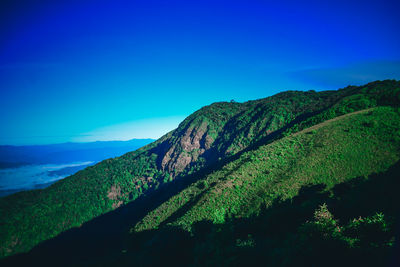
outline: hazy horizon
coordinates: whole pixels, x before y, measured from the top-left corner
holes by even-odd
[[[41,143],[22,143],[16,144],[0,143],[0,146],[13,146],[17,147],[26,146],[44,146],[53,145],[72,144],[84,144],[88,143],[105,142],[127,142],[135,140],[158,140],[155,138],[129,138],[131,139],[126,139],[120,140],[116,139],[104,140],[84,141],[70,141],[51,143],[53,142]]]

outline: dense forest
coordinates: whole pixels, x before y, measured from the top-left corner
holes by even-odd
[[[120,157],[106,160],[85,169],[44,189],[21,192],[0,199],[0,253],[5,264],[44,262],[64,258],[67,265],[136,265],[140,266],[165,264],[186,265],[256,265],[260,262],[270,266],[387,265],[394,264],[399,221],[399,198],[396,190],[399,184],[400,134],[400,82],[391,80],[373,82],[363,86],[351,86],[335,91],[288,91],[266,98],[243,103],[231,102],[218,102],[202,108],[185,119],[178,128],[150,144]],[[92,228],[101,229],[88,238],[94,243],[79,243],[80,237]],[[63,246],[80,248],[80,252],[63,251]],[[104,253],[98,254],[95,243],[101,244]],[[122,215],[124,222],[118,225],[114,224]],[[31,251],[30,253],[6,257],[15,254]],[[88,248],[83,253],[82,248],[88,244]]]

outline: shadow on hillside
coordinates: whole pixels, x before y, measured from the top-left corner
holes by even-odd
[[[329,209],[340,222],[346,222],[350,219],[362,216],[370,216],[377,212],[381,212],[393,219],[395,224],[399,225],[399,211],[400,195],[397,190],[400,186],[400,163],[397,163],[384,173],[372,175],[367,179],[359,178],[335,186],[331,191],[333,195],[325,191],[324,185],[318,185],[302,188],[298,196],[288,201],[274,203],[271,207],[262,210],[259,216],[247,219],[233,219],[221,225],[214,225],[209,222],[198,222],[193,227],[193,236],[177,228],[166,227],[157,231],[147,231],[129,236],[127,230],[150,211],[195,180],[195,176],[190,176],[189,182],[181,179],[162,188],[155,194],[141,198],[118,209],[96,218],[84,224],[79,228],[71,229],[50,240],[43,242],[28,253],[16,255],[5,259],[0,262],[2,266],[70,266],[79,263],[83,266],[92,264],[99,265],[118,264],[129,265],[136,262],[140,266],[174,263],[175,265],[193,263],[201,264],[209,263],[217,265],[232,261],[243,264],[257,265],[257,261],[261,260],[272,265],[282,265],[288,253],[303,260],[304,265],[311,257],[308,253],[300,257],[291,247],[297,247],[292,243],[290,236],[295,234],[299,226],[307,220],[312,220],[314,210],[322,203],[327,203]],[[237,241],[246,243],[256,242],[254,247],[237,245]],[[363,255],[366,260],[366,264],[374,262],[371,256]],[[317,258],[332,257],[322,251]],[[192,202],[179,213],[183,213],[196,202]],[[394,227],[398,232],[400,227]]]
[[[102,255],[107,255],[120,252],[125,249],[126,238],[130,229],[149,212],[156,208],[171,197],[178,193],[192,183],[198,180],[198,177],[203,177],[219,166],[214,166],[214,168],[181,178],[163,186],[159,190],[125,205],[113,211],[107,213],[95,218],[88,222],[84,223],[81,227],[68,230],[49,240],[44,241],[32,249],[30,252],[18,254],[7,258],[0,264],[22,266],[34,263],[51,266],[68,266],[77,262],[84,262]],[[180,209],[178,213],[174,214],[174,218],[181,215],[199,200],[202,195],[201,193],[197,198],[188,203]],[[237,169],[233,169],[227,175],[234,171]]]
[[[14,255],[0,261],[1,265],[22,266],[36,262],[42,265],[55,266],[67,266],[76,262],[85,261],[103,254],[118,253],[125,248],[125,244],[124,240],[129,230],[133,226],[149,212],[194,182],[200,179],[229,162],[228,160],[218,162],[205,170],[199,171],[193,174],[182,177],[162,186],[155,192],[151,192],[146,196],[142,197],[115,210],[97,217],[83,224],[81,227],[68,230],[49,240],[44,241],[32,249],[31,252]]]
[[[133,264],[139,266],[180,266],[195,265],[264,266],[396,266],[400,259],[395,252],[399,250],[399,242],[396,242],[394,248],[369,246],[374,240],[376,233],[373,229],[369,230],[364,247],[351,248],[335,240],[320,240],[302,235],[299,231],[301,225],[308,221],[313,221],[314,212],[321,204],[326,203],[334,218],[338,220],[340,225],[344,225],[354,218],[371,216],[378,212],[384,213],[385,217],[392,225],[389,236],[400,237],[400,215],[399,211],[400,195],[397,190],[400,186],[400,164],[399,162],[384,173],[371,175],[368,179],[360,177],[338,185],[328,192],[323,184],[304,187],[300,190],[299,195],[290,200],[284,201],[276,201],[270,208],[265,208],[257,215],[250,218],[230,219],[223,224],[213,224],[208,221],[202,221],[192,225],[192,234],[175,227],[166,225],[159,230],[153,230],[132,234],[128,240],[126,250],[111,257],[105,257],[86,263],[95,265],[100,262],[106,265],[126,266]]]

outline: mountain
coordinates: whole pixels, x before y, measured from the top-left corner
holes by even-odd
[[[45,145],[17,146],[5,145],[0,146],[0,168],[9,168],[31,164],[52,164],[67,163],[81,161],[99,161],[108,158],[118,156],[139,148],[153,141],[153,139],[134,139],[126,141],[102,141],[82,143],[68,143]]]
[[[152,139],[134,139],[127,141],[103,141],[84,143],[69,143],[46,145],[22,146],[0,146],[0,197],[1,197],[25,190],[29,190],[47,187],[58,180],[62,179],[75,173],[102,160],[112,157],[120,156],[128,152],[136,149],[153,141]]]
[[[131,230],[130,242],[118,259],[118,264],[127,266],[131,262],[152,266],[174,262],[185,252],[187,257],[179,261],[184,266],[189,264],[218,266],[222,265],[257,266],[262,263],[268,266],[308,266],[312,263],[320,263],[324,266],[389,266],[395,255],[394,244],[398,236],[400,201],[397,189],[400,184],[400,111],[389,107],[376,107],[343,115],[249,151],[182,190],[144,216]]]
[[[30,257],[43,261],[43,256],[54,247],[45,244],[72,243],[79,247],[79,241],[68,240],[68,233],[90,233],[90,239],[97,240],[122,233],[123,247],[118,243],[108,243],[104,253],[93,257],[69,256],[83,265],[131,265],[156,265],[162,263],[174,263],[178,265],[238,265],[263,260],[267,264],[292,266],[297,261],[307,263],[314,255],[316,260],[323,260],[328,251],[336,251],[371,263],[383,255],[387,260],[394,246],[395,226],[398,220],[398,198],[395,193],[396,177],[400,155],[400,82],[391,80],[370,83],[364,86],[351,86],[335,91],[289,91],[262,99],[243,103],[229,102],[214,103],[197,111],[184,120],[176,129],[150,144],[119,157],[102,161],[52,185],[46,189],[22,192],[0,199],[0,224],[1,256],[5,256],[28,251],[36,245],[74,227],[78,227],[32,250],[31,254],[10,259],[29,261]],[[129,218],[130,234],[119,224],[122,217]],[[372,189],[376,189],[376,202],[370,199]],[[97,227],[103,231],[89,232]],[[90,255],[89,245],[84,253]],[[63,256],[61,249],[53,250]]]

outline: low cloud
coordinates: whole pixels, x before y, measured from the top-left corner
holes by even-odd
[[[94,163],[93,161],[88,161],[84,162],[76,162],[64,164],[49,164],[31,165],[27,165],[15,168],[0,169],[0,195],[5,195],[1,191],[18,191],[30,189],[41,188],[54,182],[64,178],[75,173],[78,169],[82,169]],[[60,170],[67,170],[61,175],[54,175],[53,173]]]

